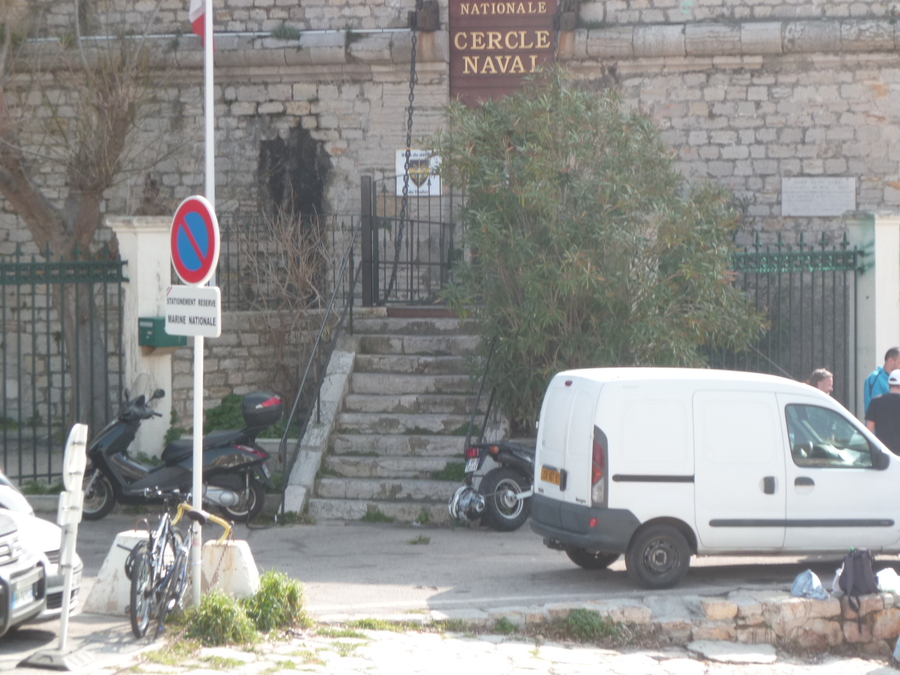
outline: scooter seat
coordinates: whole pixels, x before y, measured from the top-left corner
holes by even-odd
[[[165,465],[173,465],[181,462],[193,454],[193,439],[172,441],[166,446],[161,455],[161,459]],[[203,437],[202,442],[202,448],[204,452],[211,448],[234,443],[244,435],[244,430],[226,430],[213,432]]]

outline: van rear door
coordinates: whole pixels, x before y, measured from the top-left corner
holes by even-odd
[[[590,467],[593,437],[593,426],[600,387],[599,383],[572,376],[556,376],[551,383],[545,396],[537,442],[535,488],[538,493],[569,503],[590,506]]]
[[[695,437],[695,501],[696,527],[702,548],[716,550],[778,550],[784,545],[786,511],[785,461],[778,403],[774,393],[718,390],[696,392],[693,397]]]

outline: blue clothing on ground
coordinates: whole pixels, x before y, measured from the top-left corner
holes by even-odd
[[[888,381],[889,375],[880,365],[866,378],[864,386],[864,412],[867,412],[871,401],[875,397],[889,392],[889,386]]]

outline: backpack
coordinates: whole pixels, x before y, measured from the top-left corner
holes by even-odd
[[[859,596],[878,593],[876,577],[873,571],[871,553],[866,549],[852,550],[845,556],[838,580],[838,584],[841,590],[847,595],[850,608],[857,613],[857,621],[861,624]]]

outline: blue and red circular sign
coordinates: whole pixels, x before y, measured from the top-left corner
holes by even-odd
[[[220,246],[220,236],[218,222],[210,202],[202,196],[192,196],[185,199],[177,208],[173,221],[170,236],[172,262],[178,276],[188,285],[204,285],[216,270]]]

